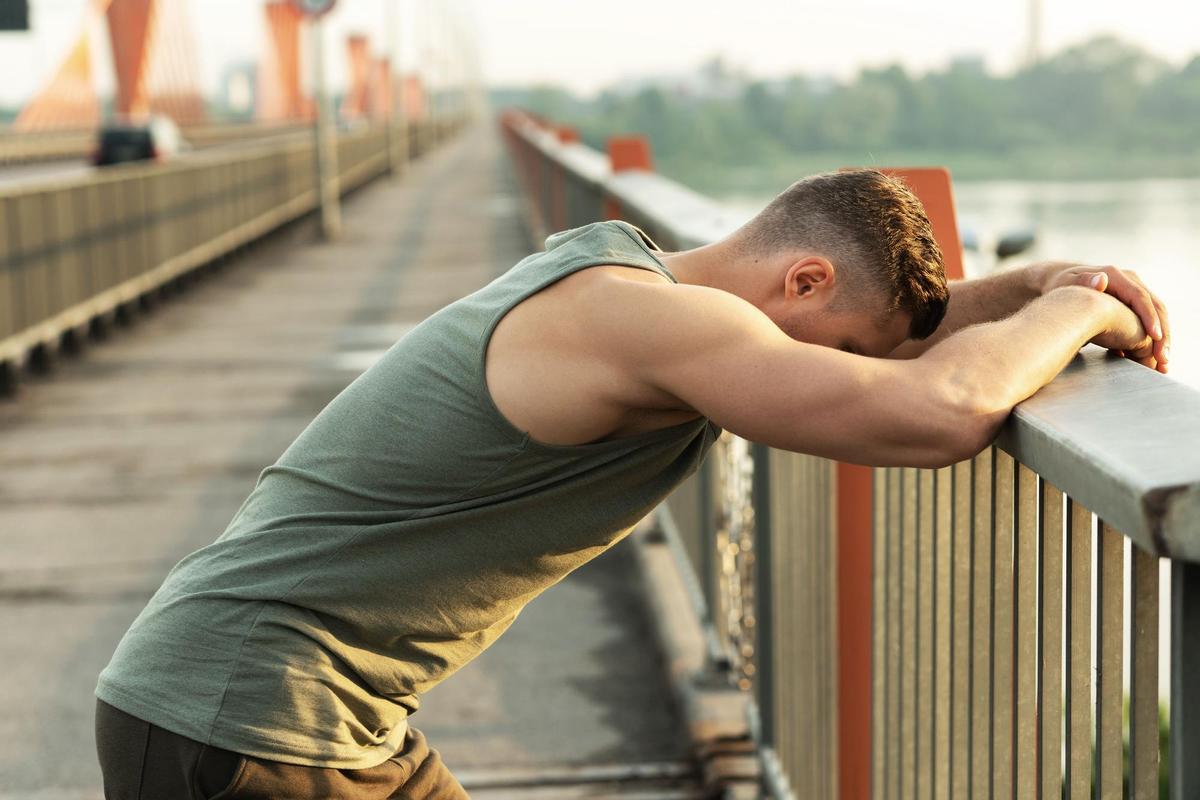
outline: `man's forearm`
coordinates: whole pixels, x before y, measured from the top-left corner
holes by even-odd
[[[945,387],[954,397],[953,407],[961,408],[966,450],[977,451],[993,438],[1013,406],[1025,399],[1054,378],[1065,367],[1083,345],[1107,331],[1116,318],[1136,333],[1136,317],[1125,321],[1111,297],[1082,287],[1065,287],[1032,302],[1007,319],[966,327],[933,346],[915,362],[921,380]]]
[[[969,326],[1003,319],[1017,312],[1032,300],[1041,295],[1047,264],[1040,263],[1013,270],[1009,270],[981,278],[949,282],[950,299],[945,317],[935,333],[923,340],[909,340],[889,355],[894,358],[915,358],[957,331]]]

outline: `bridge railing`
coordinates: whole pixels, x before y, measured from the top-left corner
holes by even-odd
[[[0,127],[0,165],[33,162],[88,158],[96,144],[97,132],[95,128],[36,131],[18,131],[8,127]],[[182,138],[192,147],[204,148],[251,140],[291,134],[303,134],[310,127],[301,123],[250,123],[216,123],[186,126],[181,129]]]
[[[0,384],[11,384],[19,366],[89,323],[126,306],[186,272],[226,254],[316,207],[313,142],[309,137],[283,137],[234,148],[195,153],[189,158],[161,164],[134,163],[109,167],[78,176],[0,188]],[[421,152],[462,124],[463,120],[415,125],[390,137],[381,126],[341,135],[338,140],[339,182],[344,193],[389,170],[389,165]],[[396,149],[389,163],[388,142]]]
[[[832,798],[1157,797],[1200,798],[1200,681],[1192,674],[1200,654],[1200,393],[1149,370],[1088,347],[1056,380],[1016,408],[995,444],[971,460],[940,469],[864,468],[756,445],[725,432],[700,470],[666,502],[661,521],[681,553],[712,643],[710,665],[746,691],[768,791],[775,797]],[[574,133],[522,112],[509,112],[500,121],[527,195],[531,225],[543,232],[618,216],[640,226],[667,250],[683,250],[718,239],[742,221],[711,200],[649,171],[643,154],[640,168],[621,170],[623,142],[610,143],[610,158],[579,143]],[[1170,559],[1170,634],[1160,638],[1160,559]],[[1160,718],[1159,663],[1170,648],[1169,726]],[[1159,741],[1168,726],[1169,748]]]

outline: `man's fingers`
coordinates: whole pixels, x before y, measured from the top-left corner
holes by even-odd
[[[1154,354],[1159,363],[1159,370],[1166,373],[1166,365],[1169,360],[1169,353],[1171,341],[1171,336],[1168,311],[1165,306],[1159,298],[1151,293],[1162,327],[1163,335],[1162,339],[1157,342]]]
[[[1151,369],[1157,370],[1159,366],[1156,360],[1153,356],[1148,356],[1141,358],[1136,358],[1130,359],[1136,362]]]
[[[1126,356],[1132,359],[1140,362],[1148,358],[1153,358],[1157,343],[1154,340],[1147,337],[1136,348],[1125,350]]]
[[[1109,267],[1103,272],[1108,278],[1107,292],[1113,295],[1132,308],[1139,318],[1148,334],[1157,341],[1163,338],[1163,330],[1154,301],[1150,293],[1137,279],[1114,267]]]

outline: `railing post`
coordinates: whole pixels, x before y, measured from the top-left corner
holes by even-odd
[[[648,138],[641,135],[612,136],[606,141],[611,171],[615,174],[623,171],[637,169],[652,171],[651,147]],[[621,218],[622,211],[619,203],[611,197],[605,197],[604,218],[608,220]]]
[[[755,591],[755,659],[756,669],[755,682],[760,740],[763,746],[773,748],[775,741],[773,649],[774,645],[772,563],[770,462],[770,451],[767,446],[755,443],[750,446],[753,463],[752,502],[754,511]]]
[[[1200,564],[1178,561],[1172,563],[1171,596],[1171,649],[1170,738],[1170,782],[1171,800],[1200,797],[1200,761],[1195,756],[1200,743],[1200,684],[1192,671],[1200,661]]]
[[[554,224],[555,230],[563,230],[571,227],[570,202],[570,193],[568,189],[568,170],[561,165],[556,165],[554,189]],[[579,135],[577,130],[571,127],[563,126],[556,126],[554,130],[556,138],[560,144],[565,145],[579,141]]]
[[[837,726],[839,784],[841,800],[866,800],[870,797],[872,680],[871,671],[872,636],[872,527],[873,475],[870,467],[839,463],[837,467],[836,513],[837,551],[837,631],[836,646],[838,677]]]
[[[870,467],[838,463],[837,468],[837,631],[838,703],[837,723],[839,796],[843,800],[867,800],[870,796],[873,759],[884,755],[871,752],[872,666],[872,606],[873,568],[872,529],[873,477]],[[943,255],[947,279],[963,279],[962,257],[949,172],[943,168],[888,168],[881,171],[904,180],[922,202]]]
[[[950,173],[945,167],[912,167],[908,168],[887,168],[880,170],[886,174],[902,179],[919,199],[924,207],[936,240],[942,252],[946,277],[950,280],[964,279],[964,273],[961,241],[958,229]]]

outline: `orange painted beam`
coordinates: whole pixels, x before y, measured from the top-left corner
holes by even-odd
[[[369,114],[373,119],[389,119],[394,112],[395,104],[393,95],[395,85],[392,79],[391,63],[388,57],[379,57],[371,61],[371,68]]]
[[[607,147],[611,168],[614,173],[631,169],[653,170],[650,144],[648,139],[641,135],[611,136],[607,141]]]
[[[839,463],[837,467],[838,573],[837,604],[837,627],[839,792],[841,800],[870,800],[872,682],[871,678],[873,555],[873,473],[870,467]],[[963,278],[962,250],[949,171],[941,167],[881,168],[882,172],[903,179],[924,206],[943,256],[947,279]]]
[[[370,74],[371,70],[368,38],[361,34],[352,34],[347,37],[347,53],[350,70],[349,85],[341,106],[341,115],[348,118],[357,118],[366,116],[369,112],[370,100]]]
[[[165,114],[181,125],[201,124],[206,119],[206,110],[200,87],[200,73],[198,55],[187,12],[187,0],[170,0],[162,3],[152,2],[143,53],[138,105],[145,105],[151,112]],[[113,0],[115,5],[125,0]]]
[[[428,114],[428,101],[423,82],[419,75],[410,74],[402,78],[404,84],[403,101],[403,111],[406,118],[411,121],[424,120]]]
[[[153,18],[157,11],[155,0],[114,0],[107,9],[108,28],[117,87],[115,109],[118,114],[138,116],[146,115],[150,111],[149,97],[146,86],[147,68]]]
[[[837,631],[839,792],[842,800],[868,800],[870,795],[871,755],[871,720],[872,552],[872,468],[839,462],[836,466],[837,484]]]
[[[303,95],[301,89],[300,28],[302,14],[290,0],[270,0],[264,5],[267,37],[266,48],[259,66],[256,115],[259,120],[278,121],[310,118],[313,112],[312,105]]]
[[[958,228],[950,172],[944,167],[901,167],[880,169],[886,174],[901,178],[921,201],[930,220],[934,235],[942,251],[947,279],[952,280],[962,279],[964,275],[961,239]]]

